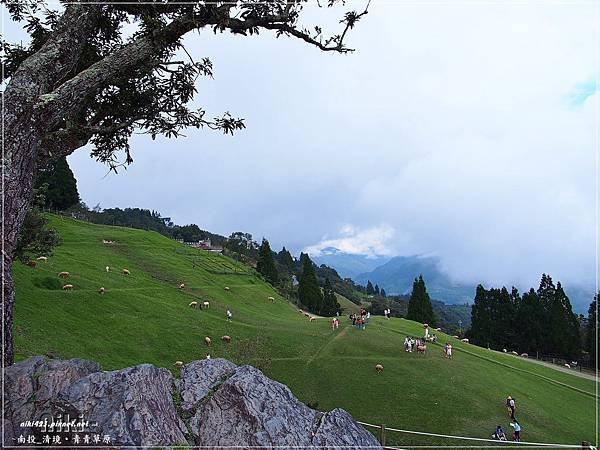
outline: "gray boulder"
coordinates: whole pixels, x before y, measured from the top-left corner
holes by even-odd
[[[249,366],[241,366],[210,395],[204,398],[189,423],[196,445],[212,447],[237,445],[263,447],[324,447],[381,448],[376,439],[353,420],[349,414],[340,409],[324,414],[311,409],[297,400],[286,386],[268,378],[257,369]]]
[[[195,410],[199,402],[210,393],[209,392],[221,383],[229,376],[234,373],[237,367],[236,365],[225,359],[217,358],[194,361],[184,366],[181,371],[181,379],[176,381],[177,388],[181,397],[181,408],[184,412]]]
[[[33,434],[31,427],[21,427],[20,424],[30,421],[37,421],[49,417],[52,413],[51,401],[55,399],[58,394],[78,380],[92,373],[100,372],[100,366],[94,362],[80,359],[62,360],[50,360],[42,356],[36,356],[5,368],[4,379],[4,445],[16,445],[17,436]]]
[[[165,369],[157,368],[147,364],[116,371],[95,373],[78,380],[67,389],[62,391],[54,404],[60,410],[70,414],[77,413],[96,425],[94,432],[110,436],[111,443],[128,446],[153,446],[177,444],[188,444],[185,435],[185,426],[178,415],[173,398],[174,387],[171,373]]]
[[[366,432],[364,428],[353,420],[349,413],[342,409],[336,408],[330,412],[324,413],[321,419],[318,427],[312,440],[313,444],[321,448],[328,447],[336,447],[336,450],[343,449],[354,449],[356,446],[366,448],[371,447],[380,448],[380,444],[371,433]]]

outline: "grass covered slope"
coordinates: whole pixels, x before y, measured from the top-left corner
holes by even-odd
[[[510,431],[503,401],[508,394],[517,399],[517,416],[523,427],[522,438],[527,441],[579,444],[582,440],[593,441],[595,430],[595,382],[496,352],[492,352],[445,337],[455,345],[454,360],[442,359],[440,346],[429,346],[427,355],[406,354],[401,346],[405,335],[421,336],[422,325],[406,320],[374,317],[364,332],[349,326],[347,318],[342,316],[340,330],[331,331],[328,318],[311,323],[249,268],[220,255],[184,246],[153,232],[97,225],[51,216],[51,222],[64,240],[53,256],[33,269],[17,263],[14,269],[17,288],[15,333],[18,360],[41,353],[63,358],[79,357],[97,360],[106,369],[116,369],[144,362],[170,368],[175,360],[189,361],[210,355],[226,357],[239,364],[253,364],[273,378],[289,386],[301,400],[319,409],[346,408],[357,420],[409,430],[488,438],[497,424]],[[388,432],[387,443],[409,445],[465,445],[469,442]],[[189,309],[190,301],[210,301],[209,310]],[[62,270],[72,274],[67,281],[57,278]],[[226,334],[233,338],[229,346],[218,339]],[[374,364],[384,364],[384,373],[375,374]],[[61,290],[64,283],[74,284],[72,293]],[[214,342],[208,350],[203,341],[208,334]],[[227,322],[224,311],[231,309],[234,321]],[[131,270],[131,276],[121,274],[122,267]],[[97,293],[101,286],[107,290],[105,296]],[[340,300],[349,312],[354,307]],[[103,240],[113,240],[115,244],[103,244]]]

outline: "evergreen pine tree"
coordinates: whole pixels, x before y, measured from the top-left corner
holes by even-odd
[[[556,291],[556,288],[550,276],[543,273],[537,293],[537,297],[542,308],[537,318],[535,319],[546,325],[541,327],[539,339],[542,353],[555,353],[559,345],[560,336],[562,332],[561,325],[561,306],[554,303]]]
[[[490,332],[492,319],[489,296],[489,292],[481,285],[478,285],[476,289],[476,293],[473,305],[471,311],[471,323],[470,336],[474,343],[483,346],[487,346],[490,342],[491,336]]]
[[[503,348],[507,348],[512,346],[514,342],[513,322],[515,315],[515,311],[513,305],[513,297],[516,293],[518,297],[518,291],[514,288],[510,294],[504,286],[500,290],[496,290],[495,304],[493,309],[492,334],[492,341],[489,345],[499,350]]]
[[[298,296],[300,303],[310,311],[316,314],[321,310],[323,303],[323,296],[317,280],[313,264],[307,254],[301,254],[302,266],[302,272],[299,283],[298,290]]]
[[[375,290],[373,286],[373,285],[369,279],[366,287],[366,291],[367,295],[373,295],[375,294]]]
[[[597,310],[596,312],[598,298],[600,297],[600,293],[595,296],[594,301],[590,305],[588,311],[588,316],[586,330],[586,337],[584,347],[585,351],[589,354],[591,363],[595,368],[596,362],[596,352],[600,347],[600,333],[597,334],[598,327],[598,323]]]
[[[422,275],[420,275],[419,278],[414,280],[412,293],[411,294],[408,307],[407,318],[408,319],[423,323],[427,323],[430,325],[435,325],[435,319],[429,295],[428,295]]]
[[[559,354],[568,357],[575,358],[580,355],[581,338],[579,330],[580,326],[577,317],[572,310],[572,306],[568,297],[564,291],[560,282],[557,282],[555,294],[555,303],[561,305],[561,318],[563,334],[558,350]]]
[[[337,300],[335,293],[328,277],[326,279],[323,290],[323,305],[320,312],[320,315],[327,316],[335,316],[336,312],[340,310],[340,306]]]
[[[381,292],[381,296],[385,298],[386,297],[386,293],[384,289],[382,287]]]
[[[515,324],[517,332],[517,344],[520,351],[534,354],[542,349],[544,338],[544,327],[546,326],[544,308],[538,297],[536,292],[533,288],[528,292],[524,293],[518,308],[517,318],[515,320]]]
[[[268,241],[263,238],[259,251],[259,258],[257,264],[257,270],[260,274],[264,276],[266,280],[272,284],[276,284],[278,280],[278,275],[277,271],[270,246]]]
[[[65,157],[50,162],[47,168],[40,170],[36,183],[36,187],[40,187],[44,184],[48,184],[45,195],[45,207],[60,210],[65,210],[79,203],[80,199],[77,187],[77,183]]]
[[[374,292],[375,290],[375,295],[380,295],[380,289],[378,285],[376,283],[375,287]]]
[[[290,272],[291,273],[293,273],[295,268],[295,263],[292,256],[288,250],[284,246],[280,252],[279,252],[278,256],[280,263],[286,267]]]

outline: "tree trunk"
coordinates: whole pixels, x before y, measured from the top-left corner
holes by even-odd
[[[8,101],[4,104],[7,108],[4,118],[5,130],[3,170],[4,174],[4,183],[2,213],[3,227],[3,256],[2,260],[3,296],[3,325],[2,329],[3,357],[4,366],[11,365],[14,361],[13,334],[13,309],[15,297],[12,273],[12,266],[18,234],[23,224],[32,196],[36,170],[37,154],[41,140],[40,131],[36,132],[35,126],[25,124],[31,118],[26,114],[19,119],[7,109],[13,105]]]
[[[3,359],[4,366],[11,365],[14,361],[13,324],[13,310],[15,297],[12,273],[12,266],[18,235],[24,221],[33,193],[33,188],[40,159],[47,160],[41,145],[44,137],[53,125],[47,121],[47,115],[40,106],[41,96],[53,90],[56,84],[69,74],[78,62],[85,43],[95,29],[101,10],[100,5],[68,5],[54,33],[38,52],[26,59],[13,75],[4,92],[2,117],[4,132],[2,139],[3,158],[2,162],[3,176],[3,196],[2,207],[3,243],[2,247],[3,319],[2,329]]]
[[[15,296],[14,285],[12,277],[11,260],[7,261],[6,256],[3,261],[3,274],[2,272],[3,290],[2,296],[3,304],[2,344],[3,346],[3,366],[5,367],[14,363],[13,331],[12,327],[13,321],[13,311]]]

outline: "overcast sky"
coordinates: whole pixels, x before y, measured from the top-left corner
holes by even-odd
[[[226,235],[239,229],[269,239],[276,250],[283,245],[296,252],[309,247],[314,254],[326,246],[335,246],[349,252],[392,255],[436,254],[449,274],[459,281],[528,286],[537,284],[542,271],[566,283],[594,286],[595,274],[595,214],[598,144],[599,6],[598,2],[508,1],[375,1],[364,19],[352,32],[348,43],[358,51],[348,55],[325,53],[291,38],[275,39],[268,33],[250,39],[207,31],[186,38],[187,49],[195,58],[210,57],[214,65],[214,79],[199,79],[197,101],[213,115],[227,111],[246,119],[247,129],[231,137],[208,131],[189,131],[186,138],[173,140],[136,137],[132,144],[135,163],[126,171],[106,176],[106,167],[90,159],[88,150],[80,150],[69,158],[83,199],[89,206],[151,208],[181,224],[196,223],[202,228]],[[350,0],[349,8],[364,8],[361,0]],[[311,14],[312,24],[322,18]]]

